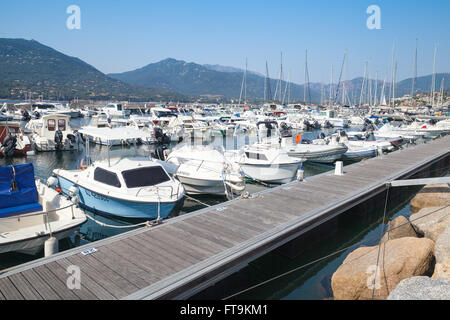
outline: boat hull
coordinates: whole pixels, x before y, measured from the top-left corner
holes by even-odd
[[[296,175],[299,168],[299,163],[295,163],[274,165],[266,165],[246,164],[240,163],[242,169],[247,176],[252,179],[255,180],[269,183],[280,184],[288,183],[292,181]]]
[[[106,215],[116,216],[125,218],[148,219],[152,220],[158,218],[158,211],[160,218],[167,218],[179,202],[183,201],[183,197],[173,202],[163,202],[159,203],[155,202],[133,202],[106,196],[93,191],[77,184],[79,190],[80,206],[81,207],[95,213]],[[74,183],[58,175],[59,184],[63,193],[67,194],[69,189],[74,185]]]
[[[50,239],[50,235],[48,234],[33,237],[22,240],[16,241],[9,243],[0,244],[0,253],[13,252],[17,252],[26,254],[31,255],[35,255],[39,253],[43,248],[46,240]],[[69,237],[76,232],[85,221],[84,221],[79,225],[63,230],[58,231],[51,234],[58,240],[64,239]]]

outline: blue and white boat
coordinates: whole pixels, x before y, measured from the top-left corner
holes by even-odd
[[[39,181],[35,180],[33,164],[20,165],[0,167],[0,253],[15,252],[30,254],[36,254],[43,248],[45,241],[52,237],[59,240],[71,236],[87,219],[84,212],[68,199]]]
[[[84,169],[76,170],[55,169],[53,172],[57,180],[49,180],[49,184],[58,185],[64,194],[77,194],[80,206],[92,212],[126,218],[135,218],[151,220],[167,218],[172,211],[183,202],[185,191],[181,183],[173,179],[159,163],[148,158],[142,157],[111,159],[95,162]]]

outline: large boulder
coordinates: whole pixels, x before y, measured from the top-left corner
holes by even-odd
[[[438,184],[434,185],[427,185],[410,201],[411,211],[415,213],[424,208],[433,207],[442,207],[450,205],[450,187],[446,184]]]
[[[450,226],[445,229],[445,231],[439,235],[435,244],[435,255],[436,263],[433,278],[443,278],[450,279]]]
[[[420,211],[410,216],[411,223],[415,229],[418,234],[432,240],[436,242],[438,237],[445,231],[450,224],[450,206],[446,207],[433,207],[421,209]]]
[[[406,279],[400,282],[397,286],[394,291],[392,291],[387,300],[450,300],[450,280],[446,279],[434,279],[427,277],[411,277],[413,278]]]
[[[435,254],[436,262],[439,263],[446,261],[450,256],[450,226],[448,226],[443,233],[440,234],[435,244]]]
[[[432,278],[444,278],[450,280],[450,257],[447,258],[447,259],[439,263],[436,263],[433,275],[432,274]]]
[[[365,300],[372,299],[372,292],[375,287],[373,299],[386,299],[389,294],[397,285],[401,280],[415,276],[428,275],[431,271],[434,260],[433,252],[434,242],[425,238],[420,238],[406,237],[387,241],[380,246],[368,247],[362,247],[355,250],[349,254],[342,264],[332,276],[332,289],[335,300]],[[378,272],[376,272],[377,260],[378,262]]]
[[[385,234],[382,239],[382,242],[387,242],[385,241],[406,237],[417,237],[417,235],[414,229],[406,217],[402,216],[400,216],[388,223],[388,228]]]

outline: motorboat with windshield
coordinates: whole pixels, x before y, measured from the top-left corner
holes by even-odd
[[[207,194],[231,197],[232,194],[240,194],[245,188],[244,178],[240,166],[225,159],[223,148],[199,145],[183,144],[176,147],[170,152],[165,160],[165,163],[172,165],[165,169],[172,174],[182,183],[187,193],[192,195],[201,194]]]
[[[269,183],[278,184],[288,183],[295,178],[301,163],[301,159],[289,156],[286,150],[282,146],[282,140],[278,128],[278,123],[275,121],[263,121],[256,124],[258,140],[256,143],[249,146],[245,146],[238,150],[229,150],[224,153],[225,157],[230,161],[240,166],[247,177],[253,180]],[[259,130],[262,126],[264,129],[262,132]]]

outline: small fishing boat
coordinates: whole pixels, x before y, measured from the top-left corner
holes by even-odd
[[[79,129],[78,132],[82,134],[86,138],[90,140],[91,142],[102,145],[116,146],[119,145],[129,145],[134,141],[138,141],[144,143],[152,143],[155,141],[155,137],[153,131],[147,131],[141,130],[135,127],[122,125],[124,126],[112,127],[103,127],[87,126]]]
[[[31,149],[31,142],[27,135],[25,135],[21,128],[19,123],[15,122],[0,122],[0,156],[12,157],[13,156],[25,156]]]
[[[182,204],[185,192],[181,183],[173,179],[160,164],[145,157],[134,157],[132,158],[122,158],[97,161],[78,170],[55,169],[53,172],[56,178],[49,180],[50,184],[56,187],[60,187],[62,192],[66,194],[73,192],[79,195],[80,206],[93,212],[107,215],[111,215],[125,218],[154,219],[166,218],[177,206]]]
[[[278,129],[278,125],[276,121],[263,121],[257,123],[256,128],[257,128],[258,142],[250,146],[246,146],[238,150],[231,150],[224,153],[225,157],[230,161],[240,166],[247,177],[253,180],[269,183],[278,184],[288,183],[293,180],[296,175],[301,163],[301,159],[289,156],[286,150],[283,149],[280,140],[282,140]],[[260,134],[260,126],[264,127],[263,131],[267,137],[263,138]]]
[[[84,213],[71,201],[54,190],[37,180],[35,181],[33,164],[29,164],[0,167],[0,253],[15,252],[30,254],[36,254],[42,249],[46,240],[50,237],[54,237],[59,240],[71,236],[87,219]]]
[[[126,117],[130,115],[131,111],[126,109],[125,109],[124,105],[123,105],[119,103],[110,103],[101,109],[102,113],[103,111],[106,115],[107,114],[112,117]]]
[[[333,163],[338,160],[348,151],[348,147],[344,144],[336,140],[332,140],[326,141],[322,143],[310,143],[306,140],[302,140],[298,143],[294,144],[287,144],[285,148],[289,155],[293,157],[303,158],[307,161],[315,162],[320,163]]]
[[[80,137],[77,132],[72,130],[70,126],[70,116],[61,114],[48,114],[38,119],[30,120],[25,127],[32,132],[31,140],[35,150],[40,152],[51,151],[61,151],[78,150],[82,142]]]
[[[327,137],[320,137],[322,138],[311,141],[315,144],[323,144],[321,145],[330,144],[335,144],[338,142],[345,144],[348,149],[342,156],[342,160],[351,161],[359,161],[364,159],[371,158],[377,156],[378,150],[375,146],[368,146],[352,145],[348,139],[345,131],[341,131],[338,136],[334,135]]]
[[[227,161],[222,150],[208,146],[194,145],[189,145],[185,144],[177,147],[172,150],[168,156],[166,161],[171,164],[175,165],[176,171],[172,172],[176,178],[183,183],[184,188],[188,194],[208,194],[224,196],[229,196],[230,193],[236,194],[240,194],[245,188],[244,176],[242,175],[240,166]]]

